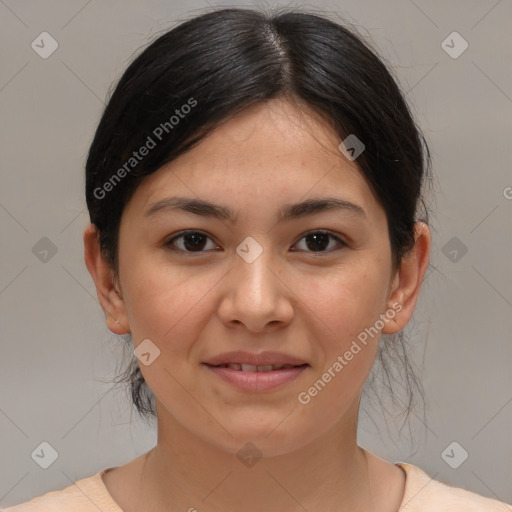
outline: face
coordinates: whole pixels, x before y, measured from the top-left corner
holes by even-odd
[[[393,300],[398,277],[393,268],[386,216],[357,167],[337,149],[341,141],[318,116],[302,114],[289,102],[274,101],[248,109],[219,127],[191,151],[152,174],[141,183],[122,214],[119,239],[119,282],[122,301],[115,315],[132,335],[134,347],[141,346],[151,364],[139,363],[143,376],[158,400],[159,425],[171,424],[229,452],[235,452],[249,440],[265,454],[287,453],[355,420],[362,386],[374,362],[381,332],[392,332],[401,305]],[[213,364],[242,362],[291,361],[293,368],[263,372],[213,368]],[[164,203],[177,197],[211,203],[226,215],[213,215],[212,209]],[[316,208],[290,206],[317,199]],[[267,360],[249,359],[267,352],[277,352]],[[223,356],[237,350],[247,354]],[[320,203],[329,198],[340,203]]]

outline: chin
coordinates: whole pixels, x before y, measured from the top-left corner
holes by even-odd
[[[256,426],[253,424],[238,425],[237,427],[226,425],[225,428],[233,437],[226,434],[220,439],[215,439],[209,438],[211,443],[215,445],[216,447],[241,459],[245,457],[274,457],[288,454],[312,442],[314,437],[311,433],[296,433],[296,436],[290,429],[283,426],[283,420],[286,416],[281,415],[278,421],[274,421],[264,425]]]

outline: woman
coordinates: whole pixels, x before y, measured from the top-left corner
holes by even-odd
[[[110,98],[91,146],[86,167],[86,196],[91,222],[84,234],[85,259],[111,332],[130,337],[136,358],[130,374],[133,401],[142,416],[157,415],[158,441],[153,449],[121,467],[108,468],[63,490],[50,493],[7,510],[15,512],[52,510],[136,512],[141,510],[348,511],[507,511],[509,505],[434,481],[416,465],[387,462],[357,445],[357,422],[362,389],[377,356],[381,334],[397,335],[411,319],[428,263],[431,237],[426,221],[419,214],[423,180],[429,168],[428,151],[396,83],[375,53],[355,33],[322,17],[290,11],[270,16],[252,10],[224,8],[189,20],[158,38],[130,64]]]

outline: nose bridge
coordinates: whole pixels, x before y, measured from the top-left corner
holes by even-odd
[[[244,239],[239,245],[236,250],[237,256],[235,259],[235,273],[234,277],[237,291],[237,300],[244,299],[243,294],[258,306],[257,302],[267,301],[271,299],[269,292],[275,287],[275,276],[270,270],[275,263],[272,250],[267,243],[265,247],[253,237],[249,236]]]
[[[289,321],[292,311],[291,305],[287,299],[286,288],[277,276],[279,264],[271,248],[266,245],[265,247],[253,237],[247,237],[236,249],[233,261],[233,267],[229,275],[229,282],[221,309],[225,321],[237,321],[242,323],[252,330],[259,330],[269,323],[278,321],[283,322]]]

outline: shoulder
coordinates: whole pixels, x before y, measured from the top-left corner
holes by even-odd
[[[4,509],[0,509],[3,512],[98,512],[99,509],[103,512],[122,512],[109,494],[102,480],[102,475],[109,469],[107,468],[92,476],[78,480],[73,484],[63,489],[49,492],[43,495],[34,498],[29,501]]]
[[[407,463],[397,463],[406,473],[406,484],[404,497],[398,512],[512,512],[512,506],[500,501],[485,497],[470,491],[457,487],[450,486],[434,479],[418,467]]]

